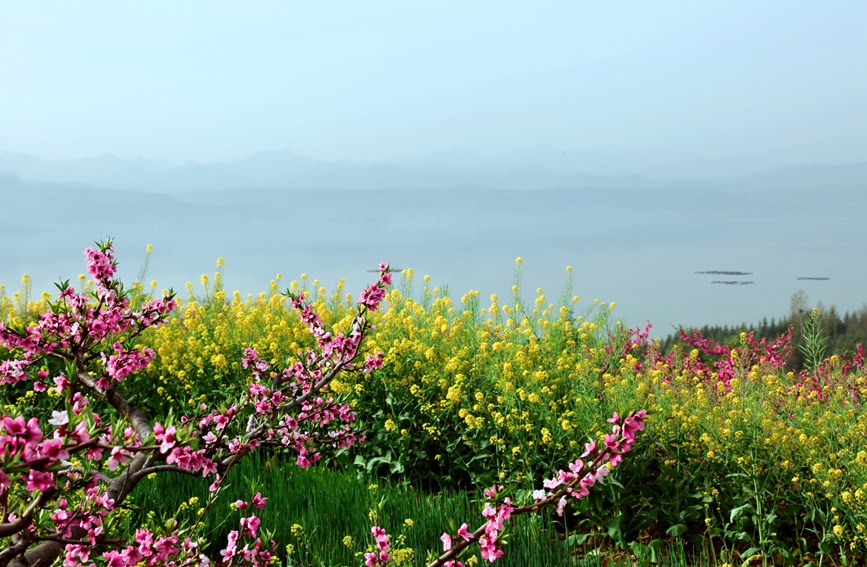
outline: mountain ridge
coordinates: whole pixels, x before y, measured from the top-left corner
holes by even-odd
[[[557,189],[621,189],[676,190],[684,187],[729,190],[748,186],[755,192],[771,193],[796,189],[800,194],[815,188],[852,191],[867,188],[867,162],[836,165],[823,164],[778,166],[749,175],[713,181],[699,181],[686,178],[662,182],[639,172],[607,175],[583,171],[566,161],[554,164],[535,159],[509,161],[505,156],[479,156],[479,163],[472,162],[472,153],[445,153],[407,160],[378,161],[324,160],[302,156],[286,149],[258,153],[240,159],[211,162],[188,161],[175,163],[163,159],[123,158],[107,154],[89,158],[58,160],[46,160],[31,155],[0,151],[0,175],[15,176],[21,181],[42,183],[47,182],[96,186],[116,190],[156,193],[197,193],[231,189],[294,189],[335,188],[350,190],[373,190],[394,189],[408,191],[439,190],[457,188],[488,188],[522,190]]]

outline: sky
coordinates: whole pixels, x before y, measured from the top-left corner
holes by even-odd
[[[140,250],[153,241],[164,252],[155,277],[181,289],[223,256],[247,292],[276,273],[321,273],[327,282],[385,259],[416,269],[460,291],[508,289],[514,256],[526,259],[528,288],[558,289],[564,266],[575,265],[579,294],[617,301],[631,322],[736,323],[785,314],[791,294],[804,288],[812,298],[844,310],[861,308],[867,278],[863,188],[867,148],[867,2],[860,0],[596,1],[291,1],[153,0],[149,2],[6,0],[0,4],[0,195],[25,196],[44,222],[0,213],[0,283],[14,284],[21,273],[75,275],[81,247],[110,234],[127,250]],[[197,174],[205,191],[263,186],[261,179],[290,179],[308,187],[341,187],[350,182],[372,189],[362,197],[323,191],[311,225],[295,226],[287,204],[270,224],[240,217],[245,208],[214,209],[233,194],[200,196],[180,216],[150,217],[136,205],[113,216],[67,205],[89,199],[127,202],[90,193],[88,188],[145,190],[148,204],[156,190],[180,200]],[[484,193],[452,195],[449,207],[413,206],[409,178],[422,191],[438,178],[451,187],[481,186],[498,189],[569,179],[555,202],[519,202],[502,192],[489,195],[510,205],[480,204]],[[755,271],[755,285],[714,286],[694,272],[717,269]],[[381,215],[385,229],[361,222],[351,239],[341,232],[355,228],[340,211],[357,209],[359,197],[373,201],[366,220]],[[583,174],[604,180],[591,196],[570,185]],[[375,203],[383,184],[404,192],[391,203]],[[635,181],[633,198],[607,189]],[[807,286],[799,276],[830,276]],[[212,227],[207,215],[216,215],[227,224]],[[107,154],[126,159],[81,160]],[[169,160],[175,168],[137,158]]]
[[[599,171],[704,176],[753,171],[781,164],[864,162],[867,132],[867,5],[861,0],[682,2],[543,2],[329,2],[257,1],[48,2],[28,0],[3,2],[0,15],[0,150],[57,160],[102,155],[208,161],[242,158],[260,151],[285,150],[327,160],[399,160],[460,149],[492,156],[548,148],[598,164]]]

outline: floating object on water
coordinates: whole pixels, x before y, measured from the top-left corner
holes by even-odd
[[[708,271],[696,271],[695,274],[725,275],[733,276],[752,275],[754,272],[733,271],[719,270],[710,270]]]

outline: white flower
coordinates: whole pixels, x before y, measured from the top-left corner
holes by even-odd
[[[52,411],[52,419],[48,419],[48,423],[57,427],[64,426],[69,423],[69,418],[66,410],[60,412],[56,411]]]

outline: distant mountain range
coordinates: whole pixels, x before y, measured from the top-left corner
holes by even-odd
[[[686,180],[661,182],[642,175],[596,175],[580,171],[567,159],[523,159],[513,156],[485,157],[459,151],[439,153],[413,160],[372,162],[328,161],[300,156],[288,151],[257,153],[245,159],[207,163],[189,162],[178,164],[163,160],[121,158],[110,155],[88,158],[49,161],[28,155],[0,151],[0,172],[7,187],[17,178],[28,183],[67,184],[152,193],[179,194],[231,189],[276,189],[415,190],[482,188],[521,190],[552,189],[663,189],[670,191],[701,188],[713,191],[748,193],[758,197],[778,197],[781,191],[790,199],[826,199],[825,191],[832,190],[835,195],[855,197],[867,187],[867,162],[833,166],[820,165],[780,167],[749,176],[710,183]]]
[[[531,164],[467,164],[465,160],[444,159],[441,155],[433,159],[387,162],[326,161],[300,156],[288,151],[259,153],[244,159],[207,163],[189,162],[178,164],[162,160],[126,159],[108,155],[91,158],[49,161],[26,155],[0,152],[0,172],[16,175],[24,180],[92,185],[115,189],[164,193],[208,191],[241,188],[281,188],[288,189],[335,188],[354,190],[389,189],[431,189],[465,187],[494,187],[508,189],[575,187],[645,186],[653,184],[650,180],[635,176],[614,179],[561,170],[553,170]]]

